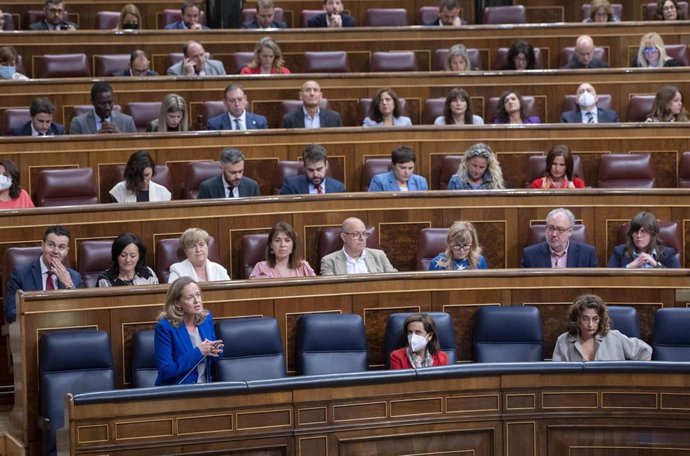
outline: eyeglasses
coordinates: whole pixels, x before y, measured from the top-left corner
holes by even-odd
[[[581,323],[585,323],[583,324],[589,323],[598,324],[600,321],[600,317],[596,316],[590,318],[590,317],[582,315],[579,319]]]
[[[635,231],[634,230],[632,234],[633,236],[644,237],[650,235],[649,231],[648,231],[644,228],[640,228],[639,230]]]
[[[571,230],[573,226],[567,228],[552,226],[554,225],[547,225],[546,227],[546,231],[551,233],[556,232],[560,235],[561,235]]]
[[[657,48],[655,47],[645,47],[643,50],[644,53],[652,53],[657,52]]]
[[[459,251],[469,249],[471,246],[471,244],[452,244],[451,246],[453,250]]]
[[[344,232],[344,234],[348,235],[354,239],[355,238],[367,239],[370,235],[370,233],[365,231],[361,232]]]

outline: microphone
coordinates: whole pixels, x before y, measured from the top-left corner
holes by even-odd
[[[205,361],[208,355],[203,355],[201,359],[192,367],[178,383],[178,385],[182,384],[185,379],[201,364],[201,362]]]

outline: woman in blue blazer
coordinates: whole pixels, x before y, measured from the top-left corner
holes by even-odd
[[[643,211],[637,214],[631,219],[626,236],[626,244],[616,246],[607,266],[619,268],[681,268],[676,256],[676,252],[673,248],[664,246],[659,236],[659,224],[655,216],[651,213]]]
[[[216,340],[211,312],[204,309],[200,290],[196,282],[191,277],[180,277],[170,285],[166,298],[165,305],[155,329],[155,350],[158,373],[155,385],[171,385],[191,383],[206,383],[211,381],[211,372],[212,362],[222,353],[223,345],[222,340]]]
[[[369,184],[368,191],[372,192],[379,191],[424,191],[428,190],[427,180],[424,177],[414,174],[416,156],[413,150],[405,145],[394,149],[391,155],[393,169],[391,171],[374,176]]]

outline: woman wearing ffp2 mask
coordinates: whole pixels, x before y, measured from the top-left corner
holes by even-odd
[[[417,368],[447,365],[448,361],[447,355],[441,351],[434,321],[428,314],[416,313],[408,316],[403,324],[403,331],[406,336],[407,346],[394,351],[390,354],[390,369],[396,369]]]

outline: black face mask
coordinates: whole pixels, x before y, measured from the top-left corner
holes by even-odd
[[[129,23],[125,22],[124,24],[123,22],[123,29],[128,30],[137,30],[139,27],[140,26],[136,23]]]

